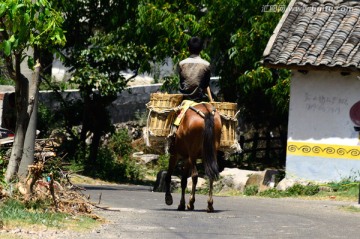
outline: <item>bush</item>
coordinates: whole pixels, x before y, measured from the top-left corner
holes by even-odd
[[[347,191],[351,188],[357,185],[358,185],[359,182],[357,182],[356,178],[350,177],[346,178],[345,178],[338,182],[331,182],[327,184],[334,192],[342,192]]]
[[[123,157],[120,157],[110,148],[106,146],[100,148],[98,154],[96,165],[92,168],[97,169],[90,172],[86,172],[87,175],[97,178],[109,181],[117,182],[140,181],[143,177],[143,171],[141,165],[137,164],[135,160],[128,155],[124,155]]]
[[[269,189],[259,193],[259,196],[274,198],[279,198],[283,196],[284,194],[283,192],[278,190],[274,188],[270,188],[272,189]]]
[[[288,196],[311,196],[317,194],[320,190],[319,186],[317,185],[312,185],[304,186],[300,184],[295,184],[295,185],[287,189],[285,192]]]
[[[157,161],[157,165],[158,171],[165,170],[169,169],[168,168],[168,167],[170,156],[169,154],[164,154],[166,155],[160,155]]]
[[[253,196],[257,195],[259,188],[259,187],[255,185],[253,185],[245,187],[244,191],[244,195],[249,196]]]
[[[143,171],[140,165],[136,163],[136,161],[128,156],[124,156],[126,157],[123,157],[121,165],[124,169],[126,178],[126,180],[133,181],[138,181],[142,179],[143,179]]]
[[[125,174],[124,170],[120,167],[120,165],[116,163],[116,157],[113,151],[106,147],[103,147],[99,149],[98,155],[96,163],[93,167],[95,170],[88,172],[84,172],[89,175],[93,177],[111,181],[120,181],[120,178]]]
[[[127,129],[120,129],[112,135],[108,143],[108,147],[117,155],[120,157],[122,157],[128,155],[132,153],[133,149],[131,144],[132,140],[129,134]]]
[[[37,128],[40,132],[41,137],[48,137],[51,133],[52,130],[59,126],[60,126],[61,121],[58,120],[60,119],[55,119],[55,116],[53,112],[47,107],[43,104],[39,103],[38,110],[37,124]]]

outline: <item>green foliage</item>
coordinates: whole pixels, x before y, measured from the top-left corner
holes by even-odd
[[[143,44],[139,43],[138,38],[135,33],[134,26],[136,22],[136,13],[138,1],[130,0],[125,1],[106,1],[99,4],[94,4],[90,1],[62,1],[57,3],[57,7],[63,11],[67,18],[64,24],[68,30],[67,34],[69,41],[63,50],[68,53],[64,63],[69,67],[73,77],[69,81],[70,83],[78,86],[83,100],[84,106],[81,113],[82,119],[88,119],[81,122],[83,126],[80,139],[85,144],[86,135],[93,134],[93,139],[89,156],[89,161],[93,162],[97,160],[97,149],[99,146],[99,139],[111,131],[112,129],[108,112],[108,107],[121,91],[125,89],[127,82],[131,79],[124,77],[126,76],[124,72],[133,71],[133,76],[137,75],[138,70],[143,69],[149,69],[150,62],[147,47]]]
[[[40,83],[40,90],[46,91],[44,90],[58,91],[62,92],[66,90],[77,89],[78,89],[78,85],[71,83],[67,81],[58,81],[52,82],[48,80],[46,80],[46,84],[42,83],[41,85]]]
[[[274,188],[273,188],[266,190],[258,193],[259,196],[274,198],[278,198],[286,196],[285,195],[285,193]]]
[[[0,222],[5,224],[12,224],[18,222],[22,224],[39,225],[43,225],[50,228],[52,227],[59,228],[66,228],[69,223],[75,224],[79,224],[78,220],[79,221],[85,221],[89,223],[94,223],[93,219],[83,216],[78,217],[77,216],[75,220],[67,214],[63,213],[57,213],[48,211],[47,208],[52,203],[49,201],[40,200],[34,201],[30,201],[26,203],[21,202],[15,199],[7,199],[7,200],[0,202]]]
[[[0,185],[5,183],[5,178],[4,178],[6,170],[7,162],[4,157],[3,153],[1,151],[0,156]]]
[[[253,196],[257,195],[259,188],[259,187],[255,185],[252,185],[245,187],[244,191],[244,195],[249,196]]]
[[[16,83],[12,80],[5,77],[1,75],[1,70],[0,72],[0,85],[10,85],[14,86],[15,84]],[[0,66],[1,68],[1,64]]]
[[[133,70],[137,71],[141,67],[149,68],[149,58],[147,47],[143,44],[139,43],[138,39],[135,35],[134,25],[136,22],[136,13],[138,1],[130,0],[125,1],[114,1],[103,3],[99,5],[88,2],[76,1],[71,3],[67,1],[61,2],[58,6],[62,11],[66,13],[67,18],[65,22],[65,26],[68,30],[67,34],[70,39],[65,51],[71,52],[65,62],[73,71],[73,76],[70,82],[77,84],[84,95],[88,94],[93,89],[98,89],[98,94],[102,97],[115,95],[126,87],[127,80],[123,74],[124,71]],[[83,18],[89,19],[86,22],[82,21]]]
[[[52,131],[60,126],[62,122],[57,117],[56,119],[55,115],[52,110],[47,107],[43,104],[39,103],[38,108],[37,127],[37,128],[40,132],[39,138],[40,137],[48,137]]]
[[[21,51],[30,46],[37,46],[41,48],[47,48],[52,45],[63,45],[66,40],[61,26],[63,19],[60,12],[56,12],[52,7],[49,1],[46,0],[34,2],[30,0],[23,0],[19,1],[15,0],[6,0],[0,3],[0,18],[4,19],[0,22],[0,27],[5,38],[0,46],[0,50],[4,52],[6,56],[10,56],[13,51]],[[30,57],[28,63],[29,67],[33,66],[32,56]]]
[[[177,92],[180,80],[178,75],[177,75],[170,77],[166,77],[163,79],[164,81],[160,89],[161,89],[161,91],[169,92],[169,93],[173,92]]]
[[[177,62],[178,60],[187,56],[186,42],[191,36],[196,35],[204,36],[204,29],[198,18],[205,13],[200,10],[205,6],[202,6],[202,1],[197,0],[192,2],[175,1],[171,3],[167,1],[157,1],[153,2],[147,1],[140,1],[137,13],[137,33],[139,36],[141,42],[145,42],[147,46],[151,49],[151,54],[156,60],[160,61],[170,56]]]
[[[331,182],[326,185],[330,188],[332,192],[335,192],[338,196],[343,197],[354,197],[359,198],[360,187],[360,183],[358,178],[359,177],[355,175],[343,179],[338,182]]]
[[[96,164],[95,168],[97,169],[90,172],[85,171],[84,173],[88,175],[96,178],[103,179],[111,181],[118,181],[121,176],[125,174],[125,172],[116,161],[116,157],[113,151],[105,147],[103,147],[99,149],[98,156],[98,161],[97,159]]]
[[[46,209],[51,203],[50,201],[46,202],[47,201],[40,201],[30,204],[26,205],[21,202],[14,199],[8,199],[0,205],[0,218],[5,222],[15,220],[20,220],[26,223],[33,224],[41,224],[48,227],[60,227],[61,223],[69,215],[59,213],[55,213],[47,212]]]
[[[98,159],[94,168],[97,169],[90,172],[83,172],[87,175],[97,178],[109,181],[117,182],[138,181],[143,178],[143,171],[140,165],[136,164],[136,161],[127,155],[123,156],[121,159],[117,157],[116,153],[107,147],[100,147],[98,155]]]
[[[331,191],[338,192],[342,192],[347,191],[351,189],[355,186],[356,188],[358,185],[358,183],[353,182],[345,180],[344,181],[336,182],[332,182],[326,185],[328,186],[333,190]]]
[[[259,192],[258,196],[270,197],[274,198],[283,197],[287,197],[306,196],[313,196],[319,193],[320,189],[319,185],[316,185],[312,184],[305,186],[300,184],[296,184],[291,187],[287,189],[284,191],[280,191],[274,188],[266,190],[262,192]]]
[[[168,168],[169,161],[170,159],[170,155],[168,154],[164,154],[166,155],[160,155],[157,161],[157,163],[158,171],[165,170],[169,169]]]
[[[282,197],[286,197],[307,196],[311,196],[315,195],[319,193],[320,189],[318,185],[309,185],[305,186],[298,184],[296,184],[284,191],[280,191],[274,188],[271,188],[261,192],[258,191],[259,187],[254,185],[246,187],[244,191],[244,195],[250,196],[254,196],[256,195],[266,197],[277,198]]]
[[[238,100],[243,103],[242,114],[245,121],[250,122],[255,125],[255,127],[263,126],[273,128],[280,123],[285,127],[287,124],[287,119],[289,103],[290,73],[288,70],[272,70],[256,64],[255,69],[245,72],[242,76],[238,78],[237,84],[240,86],[243,93],[238,96]]]
[[[137,46],[132,43],[123,43],[121,39],[117,39],[118,35],[114,34],[100,35],[100,34],[90,38],[91,45],[88,49],[82,50],[77,57],[75,66],[76,70],[73,75],[70,82],[78,85],[80,90],[85,91],[89,89],[97,89],[100,96],[108,96],[115,95],[126,87],[127,81],[120,71],[137,68],[138,62],[135,60],[137,55],[141,55],[142,47]]]
[[[61,183],[64,182],[65,179],[63,173],[62,175],[63,169],[63,165],[62,167],[63,162],[61,158],[59,157],[54,157],[45,161],[43,173],[42,173],[44,178],[48,177],[50,174],[53,175],[54,180],[55,180]]]
[[[121,162],[123,167],[125,171],[125,176],[128,181],[138,181],[142,179],[143,179],[144,174],[143,170],[139,164],[132,158],[129,156],[124,156]]]
[[[85,174],[89,176],[109,181],[117,182],[140,181],[144,176],[144,170],[140,164],[133,158],[131,156],[133,149],[131,145],[131,138],[128,133],[127,129],[120,129],[111,136],[106,145],[101,146],[98,153],[96,162],[94,164],[96,165],[91,165],[92,170],[88,170],[83,172]],[[79,168],[79,163],[89,163],[84,159],[87,157],[82,154],[78,154],[77,163],[73,167]]]
[[[108,143],[108,145],[109,149],[113,151],[117,156],[121,158],[122,157],[131,154],[133,149],[131,144],[132,140],[129,134],[127,129],[120,129],[112,135]]]
[[[4,146],[1,146],[0,149],[0,189],[2,184],[5,188],[6,187],[5,174],[6,170],[9,160],[8,161],[9,148]]]
[[[293,196],[311,196],[317,194],[319,191],[319,186],[317,185],[309,185],[305,186],[300,184],[295,184],[295,185],[289,188],[285,191],[286,195]]]

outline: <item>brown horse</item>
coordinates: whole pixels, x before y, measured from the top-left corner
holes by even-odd
[[[184,161],[183,174],[182,173],[181,186],[182,190],[180,203],[177,210],[185,210],[185,191],[187,184],[187,177],[191,174],[193,184],[192,185],[192,189],[187,210],[194,210],[195,194],[196,186],[198,178],[198,174],[196,166],[196,159],[202,159],[205,168],[205,172],[209,180],[209,194],[207,212],[214,212],[212,195],[213,187],[213,181],[218,178],[219,173],[216,156],[220,145],[221,131],[221,119],[219,114],[211,104],[207,103],[203,103],[193,107],[186,112],[182,121],[176,132],[169,149],[170,155],[169,165],[165,181],[166,190],[165,201],[167,205],[172,205],[173,201],[170,190],[171,176],[179,158]]]

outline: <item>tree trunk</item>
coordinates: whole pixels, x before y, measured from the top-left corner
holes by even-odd
[[[18,172],[23,153],[25,137],[31,113],[32,113],[33,107],[35,100],[34,95],[29,95],[29,81],[22,75],[20,70],[21,56],[21,52],[15,54],[15,64],[16,78],[15,93],[15,97],[17,116],[15,132],[15,136],[8,166],[6,171],[5,178],[5,182],[10,182],[13,178]],[[39,72],[39,65],[34,69]]]
[[[33,109],[30,115],[30,119],[25,136],[24,147],[21,161],[18,174],[21,179],[25,179],[27,175],[28,170],[28,166],[34,164],[34,152],[36,135],[37,117],[37,112],[38,92],[40,80],[40,64],[38,63],[35,67],[35,71],[33,72],[32,81],[29,88],[29,102],[31,105],[33,98]]]
[[[88,163],[91,169],[94,170],[97,164],[97,156],[99,149],[101,136],[102,136],[101,132],[98,130],[94,130],[92,140],[92,142],[90,146],[90,152],[89,156]]]

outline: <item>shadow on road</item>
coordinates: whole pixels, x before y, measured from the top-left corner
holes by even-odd
[[[183,213],[187,212],[200,213],[207,213],[207,210],[203,209],[196,209],[192,211],[188,210],[183,211],[179,211],[175,208],[164,208],[160,209],[154,209],[151,211],[158,211],[167,212],[165,211],[172,212],[176,212]],[[208,213],[209,215],[214,214],[222,213],[230,211],[228,210],[216,210],[215,208],[215,211],[211,213]]]
[[[81,185],[86,191],[95,190],[105,190],[124,191],[140,191],[151,192],[151,187],[149,186],[136,186],[130,185],[132,186],[122,185],[111,186],[105,185]]]

